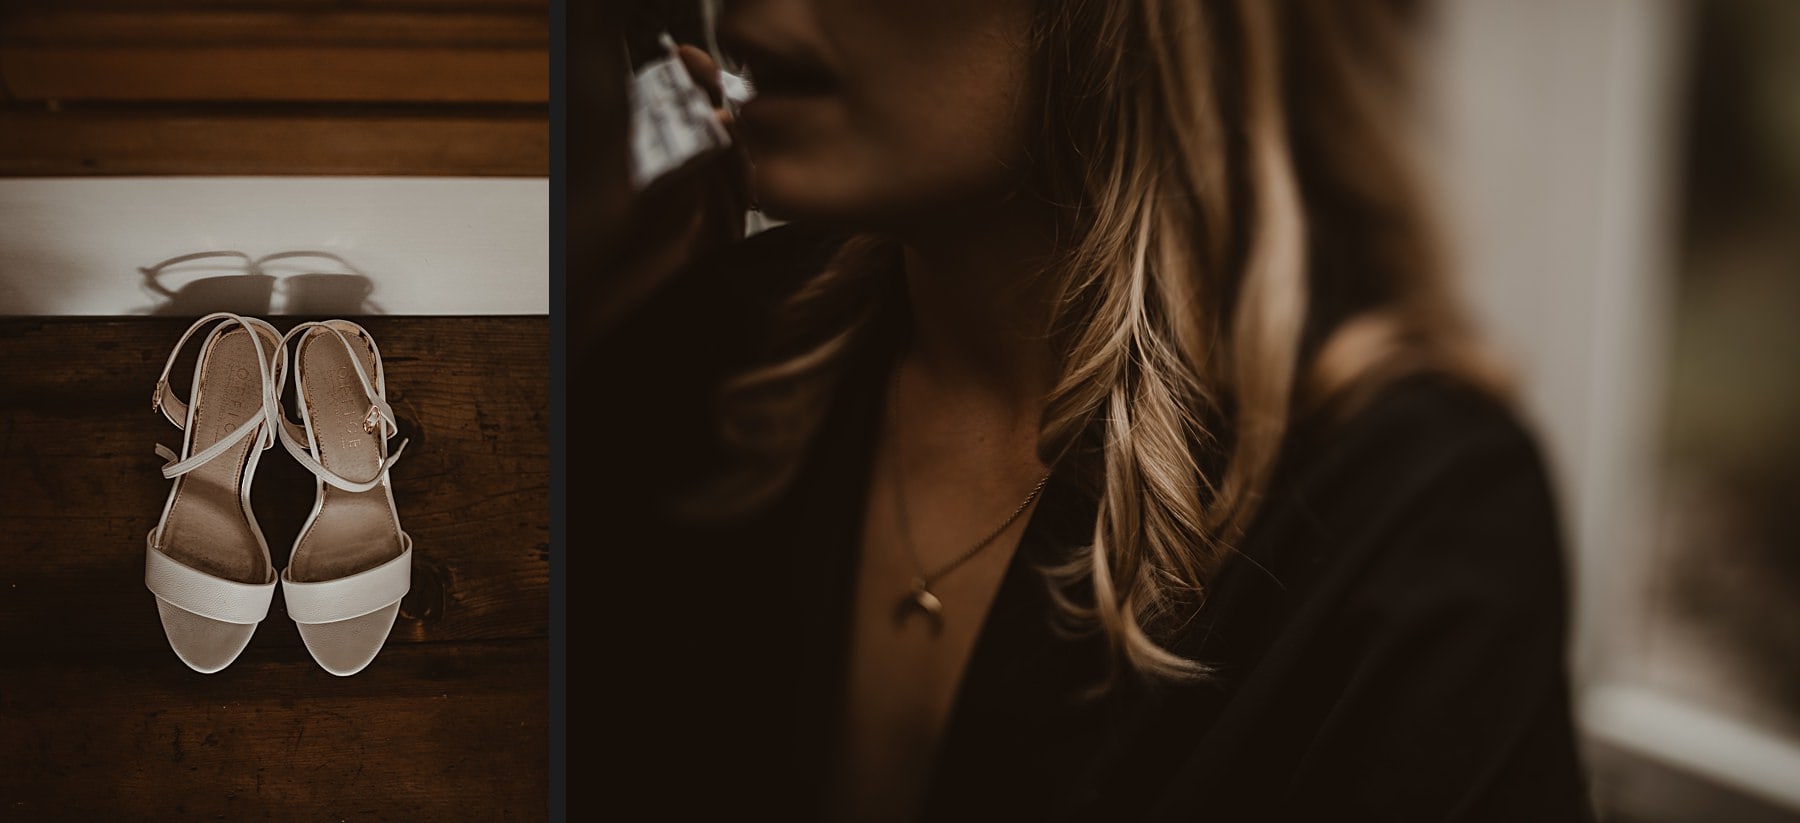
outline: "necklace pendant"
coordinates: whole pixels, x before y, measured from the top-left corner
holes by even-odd
[[[909,614],[916,612],[923,614],[930,624],[931,631],[935,635],[941,632],[943,622],[941,601],[928,590],[926,581],[922,578],[914,577],[911,590],[899,605],[897,617],[902,623]]]

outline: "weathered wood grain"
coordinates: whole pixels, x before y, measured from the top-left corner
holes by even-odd
[[[152,175],[215,174],[240,175],[395,175],[544,176],[549,170],[549,132],[547,112],[541,107],[447,108],[443,110],[276,108],[254,111],[189,106],[168,108],[116,107],[47,109],[0,109],[0,176]]]
[[[217,8],[248,8],[258,10],[372,11],[399,10],[434,13],[518,10],[548,10],[548,0],[7,0],[5,7],[10,11],[17,12],[32,9],[64,9],[94,11],[133,10],[187,10]]]
[[[545,820],[548,794],[547,644],[538,640],[389,647],[364,673],[336,678],[302,657],[263,647],[261,632],[245,655],[221,674],[199,675],[170,659],[88,655],[82,661],[0,662],[0,764],[0,818],[11,820],[251,820]]]
[[[549,40],[548,4],[524,5],[514,8],[479,8],[411,9],[370,6],[303,7],[276,5],[221,7],[190,3],[157,9],[103,6],[86,8],[60,3],[39,2],[0,17],[0,42],[10,45],[56,46],[77,45],[251,46],[312,44],[399,47],[546,48]]]
[[[163,359],[190,320],[175,318],[95,319],[0,319],[0,547],[0,644],[9,658],[32,659],[75,647],[82,654],[161,653],[172,670],[182,668],[168,650],[142,577],[145,534],[155,525],[168,491],[152,444],[179,444],[179,432],[150,410],[149,396]],[[389,397],[412,444],[391,475],[401,522],[415,540],[414,580],[389,644],[546,636],[548,582],[548,323],[543,317],[371,317],[359,319],[380,344],[388,370]],[[278,447],[268,452],[253,485],[253,502],[277,565],[282,566],[313,499],[313,479]],[[278,600],[252,647],[280,649],[291,659],[307,659]],[[184,357],[173,385],[185,387],[192,354]],[[275,318],[284,331],[295,320]]]
[[[0,48],[0,72],[15,100],[197,101],[375,101],[543,103],[548,100],[549,66],[547,49],[376,48],[332,46],[305,47],[9,46]]]
[[[548,173],[549,17],[546,0],[477,0],[447,3],[430,0],[269,0],[250,4],[178,0],[5,0],[0,3],[0,175],[171,174],[367,174],[536,176]]]

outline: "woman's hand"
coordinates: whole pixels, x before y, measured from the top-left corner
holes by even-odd
[[[725,147],[706,151],[650,182],[643,190],[629,193],[616,225],[605,228],[596,267],[572,268],[570,278],[570,342],[576,352],[584,352],[592,342],[636,308],[670,276],[691,261],[743,236],[745,212],[749,201],[744,161],[734,139]],[[729,134],[735,122],[726,100],[718,64],[703,49],[681,44],[675,53],[691,78],[708,96],[714,116]],[[606,127],[629,130],[629,118],[622,117]],[[571,149],[581,152],[584,143],[575,140]]]

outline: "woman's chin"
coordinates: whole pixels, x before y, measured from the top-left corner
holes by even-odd
[[[753,200],[766,215],[782,220],[814,222],[836,218],[846,204],[838,197],[833,196],[833,188],[830,184],[831,175],[819,172],[809,164],[777,159],[759,159],[754,168],[751,186]]]
[[[754,188],[754,203],[767,216],[781,221],[857,225],[867,221],[863,219],[867,210],[853,202],[819,196],[819,191],[804,189],[796,190],[760,185]]]

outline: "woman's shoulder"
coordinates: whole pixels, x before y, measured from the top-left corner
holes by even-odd
[[[1348,415],[1310,420],[1297,427],[1293,448],[1284,454],[1284,465],[1290,468],[1309,463],[1365,459],[1377,452],[1386,456],[1386,460],[1420,458],[1472,448],[1504,444],[1525,452],[1536,452],[1535,437],[1511,400],[1461,377],[1434,372],[1427,372],[1399,378],[1375,391],[1369,399]]]
[[[1216,666],[1228,688],[1212,731],[1197,750],[1196,762],[1220,763],[1232,786],[1285,785],[1291,794],[1273,802],[1265,794],[1221,789],[1244,802],[1308,810],[1328,796],[1353,818],[1440,819],[1455,810],[1480,810],[1479,819],[1583,819],[1566,699],[1564,562],[1550,483],[1534,437],[1507,404],[1451,378],[1415,377],[1393,383],[1344,423],[1314,430],[1295,442],[1238,559],[1224,572],[1179,650]]]
[[[1357,598],[1378,600],[1424,585],[1441,594],[1514,609],[1522,599],[1563,597],[1563,541],[1551,475],[1536,436],[1509,403],[1454,377],[1422,375],[1395,381],[1342,423],[1310,427],[1290,441],[1258,522],[1246,542],[1246,554],[1291,580],[1355,578]]]
[[[1285,447],[1275,483],[1298,495],[1315,497],[1325,493],[1368,487],[1376,481],[1395,498],[1410,492],[1425,493],[1454,478],[1470,481],[1503,475],[1549,483],[1538,439],[1511,401],[1461,378],[1428,372],[1397,380],[1379,390],[1355,412],[1335,421],[1314,421],[1298,426]]]

